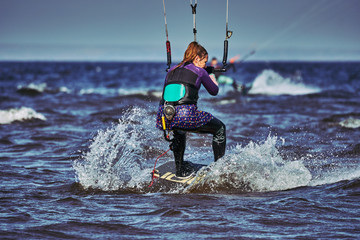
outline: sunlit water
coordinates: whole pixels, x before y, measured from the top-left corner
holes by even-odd
[[[149,187],[154,160],[169,148],[161,132],[155,128],[155,118],[166,69],[162,63],[26,63],[0,63],[0,140],[1,186],[0,194],[1,208],[0,233],[3,238],[20,239],[132,239],[144,238],[181,239],[190,237],[204,239],[276,239],[280,238],[293,239],[358,239],[360,235],[359,199],[360,151],[359,139],[360,123],[360,63],[247,63],[228,73],[239,84],[250,88],[247,95],[237,92],[230,86],[222,86],[217,97],[210,96],[202,89],[198,108],[212,113],[227,125],[227,151],[225,156],[217,162],[212,162],[211,137],[207,135],[188,134],[185,160],[208,165],[197,173],[203,177],[195,183],[170,189],[163,186],[155,179],[153,186]],[[158,165],[174,160],[170,151],[158,160]]]

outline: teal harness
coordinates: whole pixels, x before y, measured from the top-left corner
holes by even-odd
[[[179,84],[175,83],[174,84],[170,84],[165,87],[163,97],[166,102],[176,102],[183,98],[185,96],[186,90],[185,86],[183,84]]]

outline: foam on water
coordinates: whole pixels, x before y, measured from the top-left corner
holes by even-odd
[[[26,89],[31,90],[38,91],[36,92],[43,93],[47,88],[47,84],[45,83],[29,83],[29,84],[25,86],[21,85],[18,85],[18,90]]]
[[[342,127],[349,128],[359,128],[360,126],[360,119],[358,119],[350,117],[351,118],[348,118],[344,120],[339,123]]]
[[[359,167],[347,168],[349,167],[345,167],[330,171],[325,171],[321,173],[322,174],[318,176],[314,179],[313,179],[309,185],[314,186],[337,183],[341,181],[348,180],[359,179],[360,177],[360,169]]]
[[[120,89],[112,88],[98,87],[96,88],[88,88],[80,89],[79,91],[79,95],[97,94],[101,95],[112,96],[120,96],[139,95],[148,96],[150,95],[156,97],[161,97],[162,93],[163,92],[146,89],[142,89],[136,88],[132,89],[118,88]]]
[[[103,87],[104,88],[99,87],[97,88],[91,88],[81,89],[79,92],[80,95],[94,94],[105,95],[116,95],[116,89],[111,89]]]
[[[249,94],[253,94],[276,95],[302,95],[316,93],[322,90],[316,87],[308,86],[301,82],[298,82],[290,78],[284,78],[279,74],[272,70],[263,70],[263,72],[257,76],[252,85],[251,89],[249,90]]]
[[[117,90],[118,94],[118,95],[122,96],[135,95],[142,95],[147,96],[149,93],[149,89],[141,89],[137,88],[133,89],[127,89],[121,88]]]
[[[37,112],[31,108],[26,107],[22,107],[20,108],[14,108],[7,110],[0,110],[0,124],[9,124],[16,121],[24,121],[34,119],[39,119],[45,121],[46,121],[46,117],[42,114]]]
[[[301,161],[284,161],[280,155],[276,146],[278,141],[277,137],[270,136],[262,143],[258,144],[251,142],[244,148],[238,145],[233,149],[229,150],[225,157],[203,169],[198,172],[199,180],[190,185],[185,191],[190,192],[261,192],[285,190],[308,185],[312,178],[311,174]]]
[[[23,85],[21,84],[17,86],[17,90],[20,92],[29,93],[35,93],[39,94],[46,93],[71,93],[71,90],[68,88],[64,86],[62,86],[58,88],[52,88],[47,85],[47,83],[30,83],[26,85]]]
[[[63,86],[59,88],[59,92],[66,93],[71,93],[71,90],[68,88],[64,86]]]

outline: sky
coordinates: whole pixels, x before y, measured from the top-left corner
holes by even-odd
[[[118,61],[166,61],[166,39],[163,0],[12,0],[0,0],[0,61],[13,60]],[[360,0],[229,0],[229,30],[233,30],[233,35],[229,40],[229,58],[236,55],[244,57],[254,49],[255,53],[247,60],[319,60],[332,61],[343,60],[360,61]],[[226,17],[226,0],[197,0],[196,28],[197,27],[197,41],[209,51],[209,57],[215,56],[222,59]],[[173,61],[180,61],[186,48],[193,39],[193,18],[190,5],[196,0],[165,0],[166,15],[169,38],[171,44]]]

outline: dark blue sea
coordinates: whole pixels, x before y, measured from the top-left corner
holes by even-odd
[[[248,90],[239,92],[230,85],[221,86],[218,96],[210,96],[202,87],[198,108],[210,112],[225,123],[227,128],[227,151],[223,158],[214,163],[211,145],[212,136],[189,133],[184,160],[209,165],[207,176],[202,179],[201,184],[166,188],[156,178],[152,187],[148,187],[151,181],[151,173],[156,159],[169,148],[161,131],[155,128],[155,119],[165,76],[165,63],[137,62],[0,62],[0,239],[360,239],[360,62],[248,62],[237,64],[225,74]],[[157,161],[158,166],[173,159],[171,150]]]

